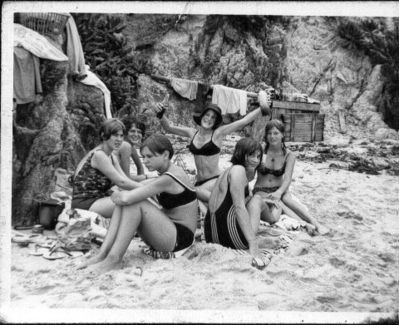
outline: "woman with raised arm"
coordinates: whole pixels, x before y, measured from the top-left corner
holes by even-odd
[[[284,125],[280,120],[274,119],[267,122],[265,129],[265,154],[262,162],[257,169],[257,179],[252,193],[259,196],[267,201],[271,202],[277,206],[281,206],[283,209],[287,207],[294,212],[289,216],[298,217],[306,222],[306,227],[309,233],[313,233],[316,231],[320,234],[326,234],[329,230],[317,222],[314,218],[310,216],[306,208],[301,204],[292,198],[291,194],[288,190],[291,182],[295,163],[295,156],[291,151],[287,149],[284,143]],[[279,215],[273,217],[273,213],[270,213],[266,216],[262,214],[262,220],[273,223],[278,221]]]
[[[255,170],[259,165],[262,159],[262,148],[260,143],[251,138],[243,138],[237,142],[231,160],[233,165],[224,171],[217,180],[213,190],[209,204],[209,208],[205,217],[204,226],[205,238],[207,242],[216,243],[234,249],[249,249],[249,252],[253,258],[252,264],[258,268],[262,268],[266,266],[259,254],[258,243],[256,236],[260,222],[260,213],[267,213],[267,206],[258,195],[251,198],[248,183],[254,178]]]
[[[191,246],[194,240],[194,235],[196,227],[198,210],[198,202],[195,191],[191,184],[188,176],[182,168],[173,164],[171,160],[174,153],[173,147],[167,137],[159,134],[154,134],[145,140],[141,148],[141,153],[144,158],[144,164],[150,171],[155,170],[159,173],[159,177],[144,182],[142,187],[129,191],[113,192],[112,199],[116,205],[107,234],[98,255],[94,256],[79,267],[80,269],[94,263],[94,271],[104,272],[121,267],[123,257],[136,231],[144,242],[153,249],[160,252],[176,252]],[[161,208],[156,206],[148,200],[146,200],[156,195]]]
[[[197,196],[201,201],[208,202],[210,197],[210,193],[217,179],[221,172],[219,168],[219,161],[222,142],[225,136],[243,128],[248,124],[254,121],[261,114],[265,116],[270,116],[270,97],[262,90],[258,97],[261,104],[259,108],[251,112],[241,119],[227,125],[221,125],[223,120],[221,110],[216,104],[209,104],[203,111],[201,115],[193,117],[196,124],[198,124],[198,130],[190,127],[181,127],[173,126],[164,114],[168,105],[160,103],[156,105],[155,110],[162,126],[166,132],[171,133],[190,138],[191,141],[188,147],[190,151],[194,156],[197,173],[197,176],[195,185],[197,189]]]
[[[132,180],[125,175],[120,166],[118,160],[113,151],[119,149],[123,141],[124,137],[125,126],[120,120],[113,118],[105,121],[100,128],[100,135],[102,143],[90,151],[79,163],[72,179],[73,191],[71,208],[76,208],[93,211],[107,218],[111,217],[115,206],[109,195],[109,191],[114,184],[123,189],[132,189],[141,186],[139,183]]]

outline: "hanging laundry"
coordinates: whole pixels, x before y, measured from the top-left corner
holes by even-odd
[[[85,68],[87,76],[83,79],[79,81],[84,84],[94,86],[98,88],[102,91],[104,95],[105,109],[105,114],[107,118],[112,118],[112,115],[110,107],[111,105],[111,96],[110,92],[106,86],[99,78],[99,77],[89,70],[90,69],[88,65],[85,65]]]
[[[14,47],[14,56],[13,77],[14,75],[13,86],[14,92],[13,96],[16,100],[16,104],[24,104],[32,102],[36,100],[36,94],[42,93],[42,87],[40,75],[40,67],[39,58],[28,51],[21,47]]]
[[[68,57],[53,45],[49,41],[46,37],[42,35],[31,29],[27,28],[22,25],[14,23],[14,46],[24,48],[33,54],[38,57],[55,61],[68,61]]]
[[[196,81],[189,80],[176,78],[172,78],[171,81],[171,85],[174,90],[183,97],[192,100],[196,99],[197,92],[198,86],[198,82]]]
[[[85,64],[85,60],[81,42],[79,34],[77,29],[76,24],[72,16],[70,16],[66,24],[67,45],[66,49],[69,62],[69,74],[75,74],[82,75],[86,74]]]
[[[221,85],[214,85],[213,87],[212,102],[220,107],[223,115],[228,114],[233,114],[239,112],[241,116],[246,115],[247,109],[247,92],[243,90],[231,88]]]

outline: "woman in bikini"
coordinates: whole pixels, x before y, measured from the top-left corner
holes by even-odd
[[[192,139],[188,147],[189,150],[194,156],[197,173],[195,186],[197,190],[197,195],[200,200],[205,202],[209,201],[211,191],[217,179],[221,172],[219,168],[219,161],[222,142],[225,136],[241,129],[261,115],[270,116],[270,98],[263,90],[259,94],[259,99],[260,107],[247,115],[243,118],[227,125],[221,125],[223,120],[221,110],[216,104],[209,104],[200,115],[193,117],[195,123],[199,126],[198,130],[193,128],[172,126],[170,122],[164,115],[167,105],[160,103],[156,105],[155,110],[162,126],[166,132],[175,134]]]
[[[107,234],[98,254],[87,261],[78,268],[83,268],[91,264],[94,271],[104,272],[121,267],[123,257],[136,231],[144,242],[156,251],[165,252],[176,252],[188,247],[193,243],[198,211],[198,202],[195,191],[190,182],[188,176],[182,168],[173,164],[171,160],[174,152],[170,141],[163,135],[155,134],[146,139],[141,148],[141,153],[144,158],[144,164],[150,170],[156,170],[160,176],[155,179],[143,181],[143,186],[135,190],[116,192],[112,193],[112,200],[116,205]],[[161,209],[156,206],[148,200],[146,200],[156,195]]]
[[[109,195],[109,191],[114,184],[121,188],[127,190],[136,188],[142,185],[127,177],[120,167],[118,160],[113,151],[119,149],[123,141],[124,137],[125,126],[120,120],[113,118],[105,121],[100,128],[100,135],[102,143],[89,152],[79,163],[72,179],[73,191],[71,208],[76,208],[93,211],[107,218],[111,217],[115,206]]]
[[[306,222],[306,227],[309,233],[313,233],[316,231],[320,234],[328,233],[328,229],[317,222],[314,218],[310,216],[306,208],[301,204],[293,199],[289,191],[288,191],[291,181],[296,158],[292,152],[287,149],[284,143],[284,124],[279,120],[274,119],[267,122],[265,130],[265,154],[262,162],[257,169],[257,179],[252,193],[259,196],[273,205],[282,207],[285,212],[287,210],[295,213],[289,213],[290,216],[298,217]],[[278,221],[280,214],[268,213],[268,215],[262,214],[262,220],[273,223]]]
[[[127,131],[126,137],[121,146],[116,153],[122,169],[126,175],[136,181],[141,181],[145,179],[148,179],[148,175],[145,175],[143,166],[138,154],[136,148],[141,146],[142,140],[145,134],[145,125],[137,120],[133,117],[129,117],[122,120],[125,126]],[[136,166],[137,171],[137,175],[131,175],[130,172],[131,158]]]
[[[260,143],[251,138],[243,138],[237,142],[231,161],[233,165],[224,171],[217,180],[213,190],[209,204],[209,208],[204,220],[204,232],[206,242],[217,243],[229,248],[238,249],[249,249],[249,253],[253,258],[252,264],[260,269],[266,266],[264,262],[260,257],[259,252],[258,241],[256,237],[260,221],[260,213],[267,213],[267,206],[259,196],[250,197],[248,182],[254,178],[256,168],[258,167],[262,159],[262,148]]]

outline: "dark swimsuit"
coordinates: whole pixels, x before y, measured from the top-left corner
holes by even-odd
[[[230,185],[229,183],[225,198],[222,203],[215,213],[211,214],[209,208],[205,217],[204,224],[204,233],[206,242],[211,243],[217,243],[229,248],[238,249],[248,249],[248,243],[237,221],[236,209],[233,203],[230,191]],[[249,194],[248,184],[245,188],[245,196],[246,198]]]
[[[270,174],[276,177],[280,177],[285,174],[286,163],[286,159],[288,155],[287,153],[284,158],[284,162],[282,167],[279,169],[275,170],[267,167],[262,163],[257,169],[257,171],[263,175],[267,175]],[[273,193],[279,189],[279,186],[275,187],[255,187],[253,190],[253,195],[257,192]]]
[[[97,200],[104,197],[108,196],[108,192],[111,188],[113,184],[110,179],[97,169],[91,166],[91,160],[95,152],[103,149],[98,149],[91,154],[84,163],[78,174],[73,177],[73,197],[72,201],[71,208],[78,208],[80,209],[89,210],[92,204]],[[114,164],[113,159],[111,154],[111,159]]]
[[[213,132],[210,141],[205,144],[200,148],[195,147],[194,143],[193,142],[194,138],[198,132],[199,131],[197,131],[192,139],[190,143],[187,147],[192,154],[194,155],[211,156],[220,153],[221,149],[213,142]],[[217,175],[207,179],[201,180],[195,182],[194,186],[199,186],[209,181],[210,180],[215,179],[219,177],[219,175]]]
[[[190,188],[172,174],[167,172],[162,175],[168,175],[181,185],[183,186],[184,190],[183,192],[176,194],[172,194],[163,192],[158,195],[157,194],[158,202],[165,210],[169,210],[192,202],[197,199],[196,192]],[[194,233],[189,229],[185,226],[178,223],[174,222],[176,229],[176,243],[173,252],[181,250],[188,247],[193,243],[194,239]]]

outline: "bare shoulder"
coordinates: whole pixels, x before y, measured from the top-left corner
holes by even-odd
[[[246,178],[245,169],[243,166],[239,165],[233,165],[230,170],[229,176],[231,180],[233,179],[238,181],[242,181],[243,178]]]

